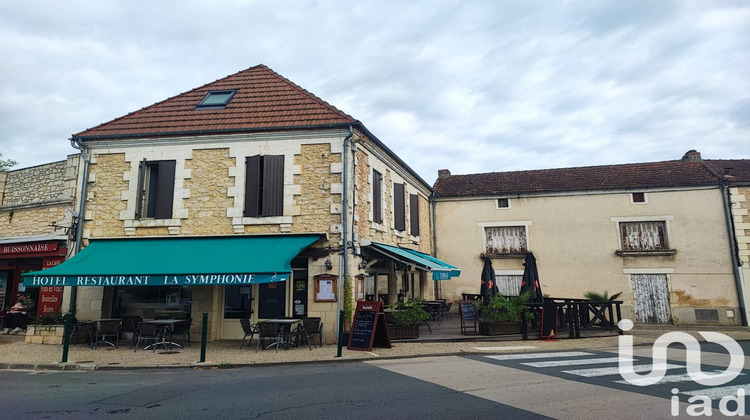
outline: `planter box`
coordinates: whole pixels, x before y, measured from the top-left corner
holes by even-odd
[[[28,325],[25,341],[27,343],[59,345],[63,344],[63,340],[65,325]]]
[[[387,325],[388,330],[390,339],[393,340],[410,339],[419,338],[419,325],[411,326]]]
[[[486,335],[521,334],[521,323],[512,321],[503,321],[501,322],[490,323],[488,322],[480,322],[480,330],[481,334]]]

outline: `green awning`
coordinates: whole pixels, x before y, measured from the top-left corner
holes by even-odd
[[[387,256],[404,262],[411,263],[416,267],[428,271],[432,272],[432,276],[433,280],[448,280],[454,277],[460,276],[460,270],[456,267],[431,256],[411,249],[373,242],[370,246],[376,251]]]
[[[288,280],[291,272],[291,260],[321,236],[317,234],[279,235],[256,236],[108,239],[92,240],[90,244],[71,259],[57,266],[45,270],[22,274],[25,286],[145,286],[168,285],[222,285],[268,283]]]

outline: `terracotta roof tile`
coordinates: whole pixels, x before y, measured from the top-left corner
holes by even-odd
[[[723,160],[706,159],[703,162],[709,166],[729,181],[736,182],[746,182],[750,181],[750,160],[745,159]]]
[[[686,186],[718,183],[719,179],[699,162],[688,162],[677,160],[658,162],[537,170],[460,175],[452,175],[438,178],[433,187],[438,196],[450,197],[489,196],[514,194],[564,192],[575,191]]]
[[[258,65],[139,110],[73,135],[84,140],[103,138],[119,138],[155,136],[201,134],[216,132],[235,132],[264,129],[281,129],[354,123],[355,119],[263,65]],[[195,109],[209,91],[236,90],[236,94],[224,109]]]

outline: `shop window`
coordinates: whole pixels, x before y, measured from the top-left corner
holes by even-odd
[[[420,233],[419,228],[419,196],[416,194],[412,194],[409,196],[410,200],[409,206],[410,212],[410,234],[413,236],[419,236]]]
[[[382,182],[383,178],[381,172],[380,174],[377,170],[373,170],[372,183],[372,190],[373,194],[372,201],[372,205],[373,223],[383,223],[382,206]]]
[[[401,231],[405,231],[405,189],[404,184],[400,183],[394,183],[393,193],[394,195],[394,226],[395,230]]]
[[[486,253],[492,255],[517,254],[521,254],[527,252],[527,237],[526,226],[504,226],[500,227],[485,227],[485,235]]]
[[[283,216],[284,182],[284,155],[257,155],[246,158],[246,180],[244,217],[258,217]]]
[[[139,316],[144,319],[165,318],[181,319],[190,317],[192,308],[192,286],[126,286],[114,288],[113,297],[113,317]]]
[[[252,294],[252,285],[230,285],[225,287],[224,319],[249,319],[253,313],[252,304],[253,299]]]
[[[139,166],[139,184],[136,214],[137,219],[147,218],[162,219],[171,219],[173,204],[176,161],[151,161],[143,160]]]

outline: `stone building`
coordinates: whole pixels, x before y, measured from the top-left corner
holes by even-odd
[[[16,292],[27,290],[38,305],[38,314],[59,312],[62,301],[62,288],[27,288],[22,284],[21,274],[55,266],[67,258],[74,233],[74,210],[79,180],[79,155],[70,155],[66,160],[12,171],[0,171],[0,310],[9,308],[15,301]]]
[[[77,286],[76,313],[80,319],[140,316],[147,319],[161,314],[198,320],[208,312],[210,340],[242,338],[240,318],[321,317],[327,342],[333,341],[339,311],[348,299],[379,298],[391,302],[400,296],[434,298],[434,279],[451,273],[449,267],[422,257],[433,253],[431,187],[358,121],[261,64],[73,135],[72,141],[86,152],[83,221],[81,253],[60,266],[26,277],[28,286]]]
[[[747,264],[748,253],[747,184],[747,161],[726,161],[702,160],[699,152],[690,151],[680,160],[632,164],[460,175],[442,169],[435,184],[436,226],[438,257],[461,265],[465,275],[444,285],[443,296],[449,300],[459,300],[463,293],[478,293],[483,254],[491,257],[501,294],[517,295],[520,287],[524,255],[530,251],[536,257],[543,294],[551,297],[581,299],[588,292],[615,294],[622,291],[622,316],[643,323],[661,323],[746,325],[745,287],[739,263]]]

